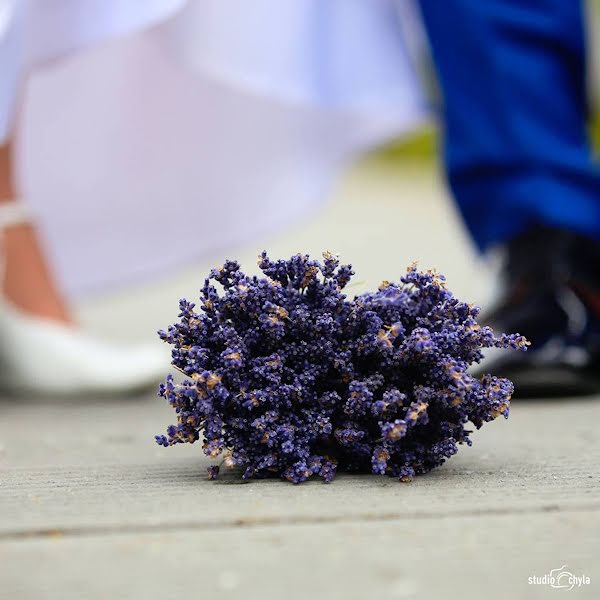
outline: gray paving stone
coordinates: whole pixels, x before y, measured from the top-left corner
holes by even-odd
[[[597,529],[590,529],[590,518],[598,513],[580,510],[522,515],[448,516],[429,519],[404,519],[382,522],[356,521],[336,524],[306,523],[273,526],[239,527],[100,535],[79,538],[69,536],[6,542],[0,545],[0,563],[4,572],[1,589],[11,598],[23,600],[53,599],[160,598],[199,598],[322,599],[404,598],[529,599],[555,597],[574,598],[598,598],[600,540]],[[529,576],[541,576],[564,565],[574,574],[590,576],[592,584],[568,591],[527,584]],[[373,503],[377,504],[378,489],[372,489]]]
[[[171,415],[158,398],[108,403],[3,404],[0,425],[1,453],[0,520],[0,589],[17,598],[105,598],[114,593],[117,597],[144,598],[157,592],[168,598],[198,590],[219,597],[269,598],[332,597],[359,598],[376,589],[378,595],[393,597],[455,597],[472,598],[541,597],[559,590],[527,585],[527,577],[566,565],[593,578],[592,585],[570,591],[580,597],[597,597],[600,546],[600,448],[597,424],[600,414],[600,400],[515,404],[510,419],[494,422],[475,434],[475,446],[464,449],[445,466],[408,484],[374,476],[340,476],[329,486],[314,481],[297,487],[277,480],[242,483],[234,472],[213,483],[205,478],[206,461],[198,446],[165,449],[153,446],[152,434],[162,429]]]
[[[0,424],[3,472],[0,499],[0,531],[5,536],[18,536],[41,530],[65,529],[70,530],[108,528],[229,524],[247,520],[260,523],[381,517],[403,519],[415,516],[545,510],[600,507],[600,447],[596,425],[600,416],[600,402],[538,402],[515,406],[510,418],[489,424],[474,435],[474,447],[466,447],[445,466],[406,485],[385,477],[352,475],[338,477],[331,486],[315,481],[297,487],[278,480],[243,482],[235,471],[214,482],[206,480],[206,467],[211,462],[203,456],[200,445],[164,449],[153,444],[152,434],[163,430],[172,416],[159,398],[140,401],[90,405],[37,405],[14,407],[6,412]],[[31,437],[22,434],[33,426]]]

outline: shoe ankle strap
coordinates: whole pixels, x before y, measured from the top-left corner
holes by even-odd
[[[0,203],[0,230],[15,226],[29,223],[32,221],[33,213],[29,206],[23,202],[17,199]]]

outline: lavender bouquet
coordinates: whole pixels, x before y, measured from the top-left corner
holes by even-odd
[[[338,470],[384,474],[406,481],[439,465],[458,451],[458,444],[470,444],[468,422],[477,428],[501,415],[507,418],[513,386],[509,380],[487,375],[476,379],[466,369],[482,359],[482,348],[495,347],[526,349],[528,342],[521,335],[495,335],[490,328],[477,325],[478,308],[457,299],[446,289],[444,277],[433,271],[419,272],[413,264],[398,284],[384,281],[376,292],[361,294],[350,301],[343,292],[354,273],[350,265],[340,265],[337,257],[326,251],[321,262],[299,254],[287,260],[272,261],[264,251],[257,262],[265,277],[246,276],[236,261],[227,261],[220,269],[211,271],[202,288],[200,310],[186,300],[180,300],[180,321],[158,335],[173,346],[172,363],[186,377],[178,384],[170,374],[158,392],[177,412],[177,423],[155,439],[162,446],[203,441],[204,453],[212,458],[222,455],[224,465],[243,467],[243,478],[278,476],[298,484],[315,475],[330,483]],[[208,468],[210,479],[218,477],[219,465]]]

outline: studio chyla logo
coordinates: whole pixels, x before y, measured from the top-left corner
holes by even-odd
[[[575,574],[570,571],[567,565],[554,569],[543,575],[533,575],[528,577],[528,585],[543,585],[558,589],[570,590],[587,585],[590,585],[591,581],[590,577],[584,574]]]

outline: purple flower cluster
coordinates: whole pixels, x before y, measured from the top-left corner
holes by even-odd
[[[457,452],[458,444],[469,443],[468,421],[478,428],[501,415],[507,417],[513,386],[509,380],[488,376],[473,378],[466,369],[482,358],[481,348],[498,347],[526,348],[528,343],[521,335],[495,335],[490,328],[477,325],[478,308],[458,300],[446,289],[443,276],[433,271],[419,272],[413,264],[399,283],[383,282],[377,291],[348,299],[342,291],[354,274],[350,265],[340,265],[337,257],[326,251],[321,262],[299,254],[288,259],[272,261],[264,251],[257,262],[264,276],[246,276],[236,261],[227,261],[220,270],[212,270],[202,289],[200,307],[181,299],[179,321],[158,335],[173,346],[172,363],[186,378],[177,383],[170,374],[158,392],[177,412],[177,424],[169,426],[166,436],[156,436],[157,443],[164,446],[187,442],[193,443],[202,438],[204,453],[211,457],[224,456],[223,465],[244,468],[243,478],[279,476],[299,484],[315,474],[330,482],[338,470],[384,474],[406,481],[435,467]],[[207,469],[211,480],[219,476],[219,466]]]

